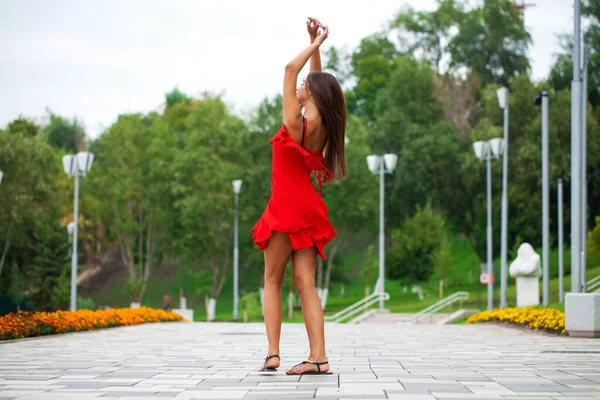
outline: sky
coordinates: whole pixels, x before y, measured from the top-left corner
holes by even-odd
[[[357,47],[361,39],[381,30],[402,8],[409,5],[418,10],[432,10],[435,0],[373,0],[357,2],[334,0],[305,0],[301,2],[276,0],[0,0],[0,128],[21,115],[43,123],[48,109],[61,116],[81,120],[90,138],[96,138],[123,113],[146,112],[160,109],[165,93],[176,87],[191,96],[198,96],[205,91],[220,93],[236,113],[247,116],[265,97],[272,97],[281,91],[284,66],[309,43],[305,25],[306,17],[314,16],[329,27],[330,33],[323,47],[346,47],[350,52]],[[547,76],[559,47],[556,35],[573,31],[573,0],[529,0],[537,6],[526,9],[525,22],[534,40],[529,52],[533,79],[540,80]]]

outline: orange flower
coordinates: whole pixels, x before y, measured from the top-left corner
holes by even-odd
[[[96,311],[87,310],[46,312],[38,312],[34,313],[21,311],[17,313],[11,313],[0,317],[0,340],[14,339],[77,331],[100,329],[102,328],[155,322],[184,321],[185,319],[173,312],[143,307],[133,309],[127,308]]]

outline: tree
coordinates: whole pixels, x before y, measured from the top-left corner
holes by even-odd
[[[587,17],[587,29],[584,33],[583,38],[583,46],[588,50],[588,90],[589,102],[595,107],[600,106],[600,1],[596,0],[588,0],[582,2],[582,16]],[[557,56],[548,78],[548,82],[557,92],[566,89],[570,89],[573,76],[573,64],[572,60],[573,48],[573,38],[572,33],[559,35],[562,50]]]
[[[49,114],[49,123],[44,128],[44,135],[48,143],[56,149],[63,149],[69,153],[76,153],[85,147],[85,132],[81,122],[74,118],[72,122],[62,117],[55,114],[48,110]]]
[[[424,208],[418,207],[417,211],[412,217],[405,220],[399,228],[392,230],[392,245],[388,252],[389,256],[386,265],[386,273],[389,279],[404,279],[410,282],[418,282],[427,281],[434,272],[436,257],[440,244],[443,239],[445,227],[443,217],[428,204]]]
[[[39,125],[32,121],[20,116],[19,118],[13,121],[8,124],[8,132],[12,134],[18,134],[22,135],[26,137],[32,137],[37,136],[41,129]]]
[[[432,11],[416,11],[409,7],[399,13],[392,24],[392,29],[398,29],[397,35],[403,51],[429,63],[438,74],[442,74],[442,61],[448,54],[448,44],[452,38],[451,32],[456,28],[463,11],[462,4],[456,0],[438,0],[438,8]]]
[[[181,103],[188,104],[190,103],[191,99],[190,97],[189,97],[185,94],[181,92],[176,88],[175,88],[170,92],[166,93],[165,98],[167,106],[167,108],[169,108]]]
[[[444,119],[453,124],[461,140],[469,140],[473,122],[477,119],[478,103],[477,94],[481,88],[481,84],[480,80],[476,74],[471,71],[464,80],[459,77],[455,77],[449,74],[438,77],[436,94],[443,106],[444,112]]]
[[[156,114],[145,115],[120,115],[118,119],[96,142],[96,172],[88,177],[98,198],[104,199],[98,212],[105,219],[120,246],[122,259],[127,272],[132,302],[142,302],[153,267],[160,262],[164,253],[164,235],[170,216],[169,182],[173,179],[169,174],[168,166],[172,163],[173,155],[176,150],[176,138],[169,134],[166,124]]]
[[[450,65],[453,69],[468,68],[474,71],[481,77],[484,84],[493,82],[508,85],[510,78],[529,71],[529,62],[527,56],[528,47],[531,42],[531,37],[525,28],[520,12],[511,0],[484,0],[483,6],[474,8],[462,14],[458,22],[458,33],[449,41],[448,50],[451,55],[451,61]]]
[[[380,90],[387,86],[388,80],[394,68],[394,61],[398,55],[398,53],[394,46],[382,32],[363,39],[357,51],[352,54],[351,59],[352,71],[357,80],[356,86],[354,87],[352,101],[348,101],[348,108],[351,113],[364,116],[370,121],[374,121],[376,118],[375,112],[377,96]]]
[[[173,248],[189,262],[190,268],[194,272],[207,269],[212,273],[212,288],[210,292],[211,302],[216,302],[227,278],[231,262],[231,249],[233,238],[233,193],[231,182],[242,175],[244,158],[241,154],[240,138],[245,136],[245,127],[242,121],[230,114],[227,107],[220,98],[208,96],[200,100],[193,101],[186,124],[186,135],[181,148],[177,151],[169,168],[172,179],[171,195],[173,196],[173,206],[179,235],[175,236]]]
[[[4,174],[0,190],[0,275],[12,246],[26,246],[40,216],[56,205],[56,187],[54,183],[60,171],[60,160],[50,147],[36,136],[16,135],[0,131],[0,169]]]
[[[70,282],[69,244],[65,229],[58,224],[58,219],[51,215],[46,214],[41,221],[37,224],[33,240],[29,245],[35,256],[30,267],[26,271],[28,289],[31,293],[31,301],[36,310],[45,311],[50,311],[58,309],[68,309],[70,292],[69,286]]]

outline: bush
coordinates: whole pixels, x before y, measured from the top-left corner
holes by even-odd
[[[440,245],[445,235],[444,221],[443,217],[435,212],[429,204],[424,208],[418,208],[416,214],[411,218],[404,221],[400,228],[392,231],[391,235],[393,244],[390,250],[386,267],[388,278],[407,280],[411,282],[421,282],[429,280],[433,273],[436,265],[436,256],[439,252]]]

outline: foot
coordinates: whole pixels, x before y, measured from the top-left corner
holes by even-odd
[[[276,354],[272,355],[270,355],[266,357],[261,370],[276,370],[280,365],[280,356]]]
[[[293,367],[286,372],[287,375],[317,374],[323,374],[329,372],[329,363],[325,360],[319,362],[307,360]]]

